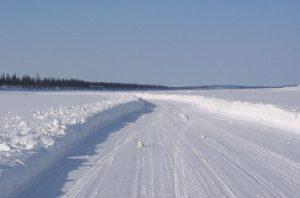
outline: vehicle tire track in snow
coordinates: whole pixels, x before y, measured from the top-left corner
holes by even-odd
[[[190,179],[193,179],[194,183],[194,187],[201,185],[194,182],[198,180],[194,178],[194,173],[197,169],[190,167],[188,163],[183,164],[183,160],[181,156],[180,163],[180,166],[181,174],[179,178],[184,182],[180,185],[183,186],[182,192],[185,194],[181,195],[179,193],[178,197],[187,197],[186,186],[192,181],[185,181],[186,176],[185,172],[186,172],[190,175]],[[182,152],[182,148],[186,148],[184,150],[191,151],[199,156],[192,146],[186,140],[185,134],[191,129],[192,125],[195,122],[191,121],[187,122],[189,123],[184,123],[182,129],[178,131],[177,146],[176,148],[181,148],[181,155],[185,154]],[[210,178],[216,178],[218,182],[222,184],[229,193],[230,197],[235,197],[234,194],[228,186],[225,181],[220,178],[210,167],[205,158],[199,158],[200,161],[202,165],[201,167],[206,167],[206,171],[210,176]],[[177,115],[184,115],[184,116],[185,117],[189,117],[182,113],[177,113]],[[183,119],[184,122],[185,122],[189,121],[187,119]],[[173,119],[174,122],[179,122],[175,119]],[[184,117],[180,116],[178,117]],[[176,151],[175,154],[176,156]]]
[[[189,142],[185,143],[189,146],[192,144],[197,145],[203,145],[202,149],[198,149],[190,148],[199,156],[199,160],[200,159],[206,159],[206,165],[212,164],[212,169],[210,170],[218,171],[222,177],[226,176],[226,172],[224,172],[224,165],[218,163],[218,161],[212,160],[216,154],[220,155],[223,159],[223,163],[228,161],[231,168],[237,167],[234,170],[239,173],[240,177],[247,179],[247,181],[253,185],[258,186],[266,186],[261,190],[269,192],[262,196],[273,196],[277,195],[286,196],[284,192],[273,186],[272,182],[267,180],[260,174],[251,166],[249,166],[245,160],[234,157],[234,151],[228,151],[228,148],[224,145],[217,144],[211,144],[217,140],[214,139],[203,141],[203,139],[198,137],[192,136],[194,137],[190,137]],[[257,151],[258,148],[256,144],[251,146],[257,150],[252,151],[257,154],[262,153],[261,148]],[[247,145],[247,148],[251,148],[251,147],[249,142],[244,142],[240,139],[238,141],[244,145]],[[289,172],[285,172],[285,174],[278,176],[284,179],[284,175],[290,177],[286,174]],[[229,136],[229,139],[233,140],[235,138],[225,134]],[[295,168],[294,174],[297,174],[297,168]],[[287,163],[287,164],[291,169],[291,164]],[[230,179],[230,175],[228,175],[226,179]],[[282,170],[278,169],[275,173]],[[200,156],[199,153],[205,153]],[[202,140],[203,144],[199,144]],[[230,144],[234,144],[231,140]],[[280,167],[286,163],[284,162]],[[247,158],[247,155],[243,156]],[[193,132],[189,134],[194,134]]]
[[[277,166],[276,172],[290,179],[294,177],[287,177],[293,175],[297,172],[296,171],[300,169],[299,163],[296,162],[287,158],[282,155],[265,148],[261,146],[239,137],[231,134],[225,130],[220,128],[216,130],[221,130],[226,133],[226,137],[219,137],[215,134],[213,139],[211,139],[208,141],[204,142],[206,146],[214,150],[221,155],[225,156],[230,160],[240,162],[244,162],[244,165],[246,165],[245,160],[235,157],[234,154],[238,154],[237,151],[232,148],[233,146],[238,147],[240,152],[254,153],[253,157],[259,156],[261,157],[268,158],[268,160],[275,160],[272,166]],[[191,142],[196,139],[201,140],[201,138],[197,137],[194,133],[190,133],[194,136],[191,136]],[[289,169],[282,169],[288,165]],[[291,172],[292,169],[295,172]],[[276,165],[279,163],[281,165]],[[248,156],[246,155],[244,158]],[[266,163],[261,162],[264,164]],[[237,160],[232,160],[235,159]],[[258,160],[260,159],[255,159]]]
[[[174,169],[175,173],[174,172],[175,192],[175,197],[179,197],[178,198],[182,197],[186,197],[186,193],[185,172],[185,168],[183,163],[182,142],[183,135],[185,134],[190,127],[191,126],[188,122],[188,124],[183,126],[178,132],[178,136],[176,140],[175,147],[175,165]]]
[[[89,182],[90,180],[94,179],[95,176],[99,177],[99,175],[104,173],[101,173],[103,168],[105,167],[107,163],[110,163],[110,159],[113,158],[123,151],[123,147],[127,146],[129,144],[133,144],[142,139],[139,135],[144,133],[149,135],[148,128],[145,128],[141,130],[134,131],[127,137],[123,140],[120,141],[116,143],[112,150],[108,153],[96,159],[93,163],[99,166],[94,166],[89,169],[86,173],[84,173],[68,191],[64,196],[67,197],[71,197],[69,198],[75,197],[80,194],[81,190],[85,188],[85,187]],[[148,127],[150,128],[154,125],[161,121],[158,121],[153,123]],[[137,182],[139,182],[139,175],[136,179]],[[137,158],[140,162],[142,160],[138,158]],[[138,163],[138,165],[137,164],[139,170],[140,168]]]
[[[105,164],[110,162],[112,158],[120,152],[122,147],[123,146],[130,142],[132,140],[131,138],[135,135],[134,133],[132,134],[124,140],[116,145],[112,151],[103,156],[102,156],[94,161],[94,164],[96,164],[99,166],[94,166],[89,169],[86,173],[81,176],[73,186],[65,195],[65,197],[69,197],[71,198],[75,197],[80,193],[81,189],[85,187],[90,180],[91,179],[94,177],[92,176],[97,174],[96,173],[101,171]]]

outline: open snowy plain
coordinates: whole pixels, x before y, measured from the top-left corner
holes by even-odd
[[[296,197],[300,197],[300,86],[276,89],[222,90],[200,91],[130,92],[45,92],[0,91],[0,197],[164,197]]]

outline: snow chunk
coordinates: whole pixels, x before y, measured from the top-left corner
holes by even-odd
[[[53,138],[46,136],[42,136],[40,139],[45,148],[46,148],[54,144],[54,142]]]
[[[1,144],[0,145],[0,153],[2,151],[6,152],[10,150],[10,148],[7,144],[3,143]]]
[[[137,144],[137,146],[138,148],[145,147],[144,143],[142,141],[138,141]]]

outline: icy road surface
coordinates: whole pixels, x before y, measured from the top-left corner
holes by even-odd
[[[188,197],[300,197],[300,172],[299,133],[294,132],[237,119],[229,119],[222,116],[204,111],[195,104],[169,100],[148,99],[149,104],[147,110],[127,116],[101,133],[97,133],[76,147],[72,152],[39,178],[21,193],[19,197],[106,197],[175,197],[179,198]]]

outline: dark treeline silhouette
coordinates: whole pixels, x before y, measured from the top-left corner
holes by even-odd
[[[20,77],[15,74],[11,75],[2,73],[0,80],[0,87],[18,88],[35,89],[62,89],[85,90],[134,90],[147,89],[151,90],[155,89],[159,90],[160,89],[167,89],[167,87],[158,85],[144,85],[136,84],[122,83],[100,82],[92,82],[76,79],[70,78],[72,79],[56,78],[52,77],[46,78],[41,78],[38,74],[33,77],[27,74]]]

